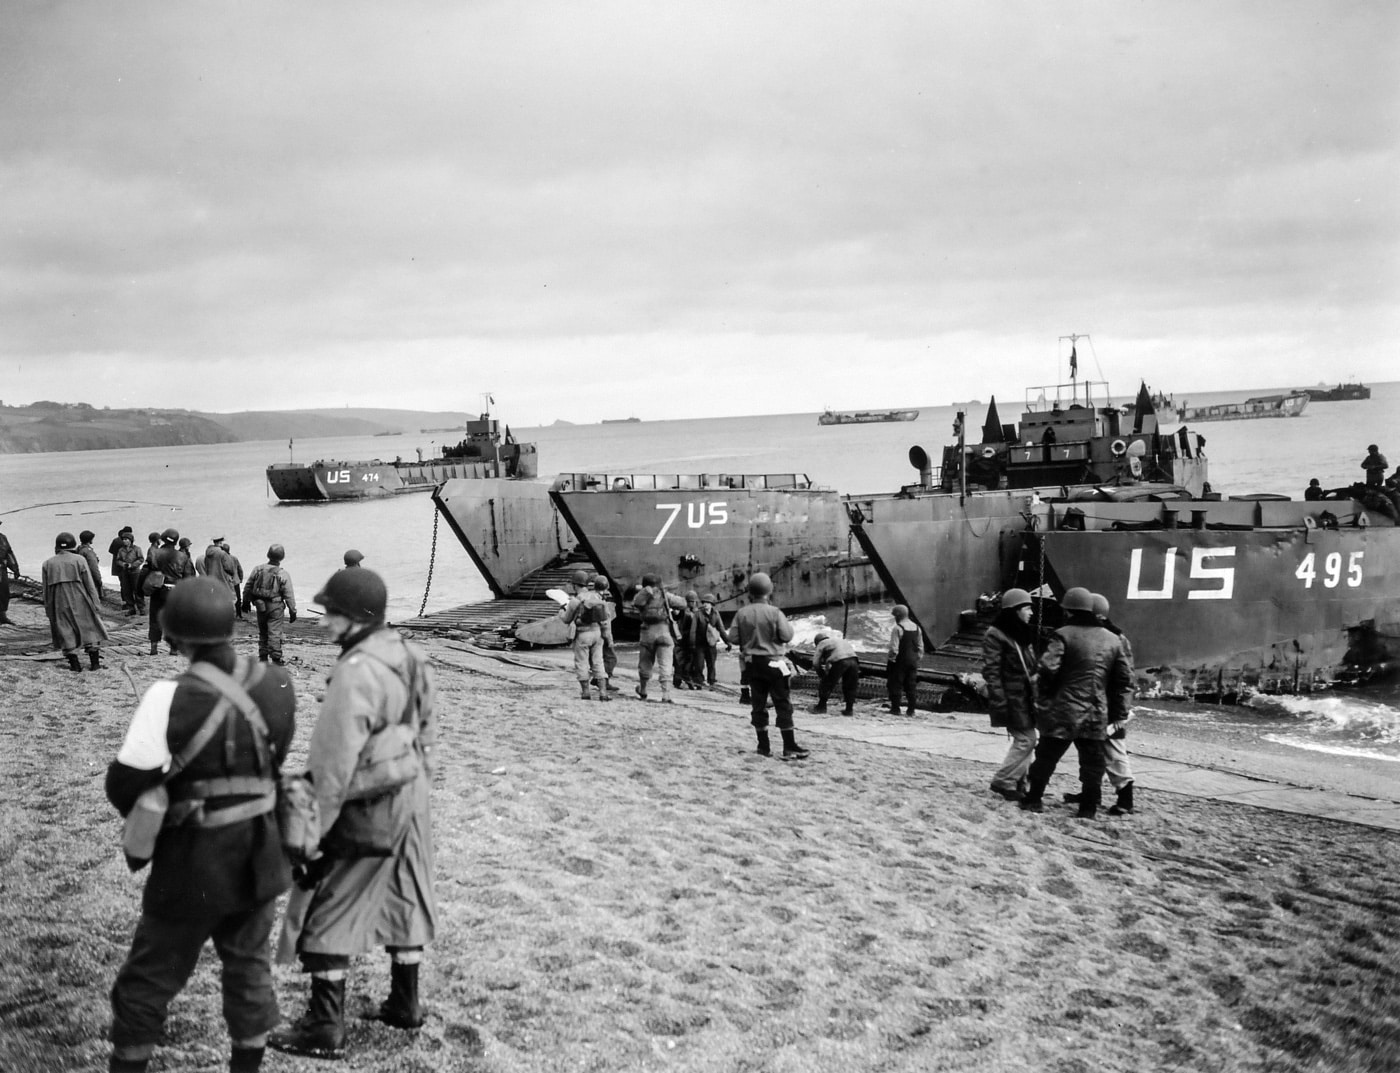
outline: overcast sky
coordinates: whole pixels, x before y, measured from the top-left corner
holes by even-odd
[[[1265,0],[1057,3],[706,0],[702,3],[576,2],[63,3],[9,0],[0,38],[0,395],[10,405],[39,399],[228,410],[354,405],[473,410],[487,389],[514,425],[627,416],[654,418],[931,404],[1022,392],[1063,375],[1067,333],[1090,333],[1080,369],[1128,394],[1140,378],[1175,393],[1400,376],[1400,4]]]

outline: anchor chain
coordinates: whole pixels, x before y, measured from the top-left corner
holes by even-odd
[[[426,583],[422,601],[418,615],[421,619],[425,610],[431,586],[435,565],[436,549],[440,516],[440,511],[435,509],[430,558]]]

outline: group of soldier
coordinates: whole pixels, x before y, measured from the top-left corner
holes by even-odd
[[[258,662],[238,654],[233,645],[237,608],[223,577],[169,574],[153,614],[161,638],[189,662],[182,674],[153,684],[141,698],[120,750],[107,771],[107,797],[132,827],[154,810],[158,830],[148,856],[126,855],[132,870],[150,866],[132,945],[112,987],[111,1072],[147,1071],[171,1002],[191,975],[203,945],[211,939],[222,964],[223,1009],[231,1040],[230,1071],[252,1073],[260,1068],[267,1047],[318,1058],[341,1058],[346,1052],[346,991],[352,957],[383,947],[390,957],[390,993],[371,1016],[391,1027],[412,1032],[424,1023],[417,980],[424,949],[434,938],[436,912],[429,795],[436,728],[433,681],[425,654],[386,624],[387,588],[372,570],[347,566],[333,574],[315,596],[322,630],[340,647],[308,745],[304,776],[281,770],[296,728],[294,681],[261,635]],[[283,1028],[270,970],[277,898],[291,888],[276,947],[279,962],[298,963],[311,980],[305,1015]],[[246,581],[241,605],[268,616],[271,598],[255,570]],[[179,540],[161,536],[160,574],[175,564]],[[269,554],[265,574],[280,572],[281,555]],[[284,599],[294,609],[289,581]]]

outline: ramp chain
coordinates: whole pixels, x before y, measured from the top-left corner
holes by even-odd
[[[422,617],[426,608],[435,566],[436,548],[438,533],[440,514],[435,505],[434,514],[434,521],[429,565],[424,594],[418,615]]]

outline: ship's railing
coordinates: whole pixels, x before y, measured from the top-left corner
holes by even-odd
[[[615,474],[574,472],[559,474],[552,487],[556,491],[613,491],[699,489],[806,489],[813,486],[805,473],[763,474]]]
[[[1092,410],[1109,406],[1111,397],[1108,382],[1095,382],[1087,380],[1065,384],[1027,387],[1025,408],[1027,412],[1063,411],[1077,406]]]

